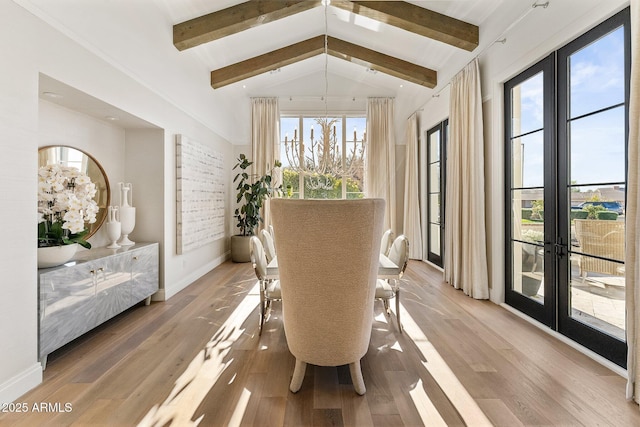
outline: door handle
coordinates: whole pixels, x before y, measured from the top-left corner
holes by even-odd
[[[567,245],[560,242],[554,244],[555,252],[557,256],[562,257],[566,255],[567,255]]]

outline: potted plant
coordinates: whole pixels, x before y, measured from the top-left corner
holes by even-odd
[[[62,264],[72,258],[75,253],[78,244],[88,249],[91,248],[91,244],[85,240],[88,230],[85,223],[95,223],[98,206],[94,198],[97,189],[88,176],[75,168],[53,164],[40,167],[38,173],[38,268],[44,268]]]
[[[243,153],[239,155],[238,162],[233,168],[233,170],[239,168],[242,170],[234,177],[234,182],[238,182],[236,187],[237,193],[237,203],[241,203],[241,206],[235,209],[234,217],[238,220],[237,225],[240,230],[240,234],[231,237],[231,255],[234,262],[250,262],[250,250],[249,245],[250,237],[254,235],[257,227],[263,220],[261,214],[261,210],[265,200],[275,194],[279,194],[281,186],[274,188],[272,174],[274,169],[281,166],[280,161],[275,161],[273,168],[264,175],[260,176],[249,174],[246,170],[254,163],[249,161]]]

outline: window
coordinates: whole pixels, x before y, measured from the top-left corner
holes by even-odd
[[[427,212],[426,227],[422,227],[428,234],[426,241],[427,260],[441,267],[443,267],[444,218],[445,170],[446,148],[448,136],[448,120],[445,120],[426,132],[426,146],[424,150],[426,154],[426,164],[427,190],[423,197]]]
[[[283,188],[285,197],[315,199],[351,199],[364,197],[364,163],[366,143],[366,117],[345,115],[324,117],[304,116],[282,116],[280,123],[280,157],[283,173]]]

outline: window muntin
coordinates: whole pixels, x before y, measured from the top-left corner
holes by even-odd
[[[281,116],[281,135],[280,154],[283,167],[283,185],[285,196],[294,198],[325,199],[364,198],[364,160],[366,152],[366,117],[358,116],[337,115],[324,117],[312,116]]]

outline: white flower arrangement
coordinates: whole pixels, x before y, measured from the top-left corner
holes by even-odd
[[[99,209],[95,200],[96,188],[87,175],[72,167],[55,165],[40,166],[38,174],[38,247],[56,246],[77,243],[87,248],[92,247],[84,238],[88,232],[85,223],[94,223]]]

